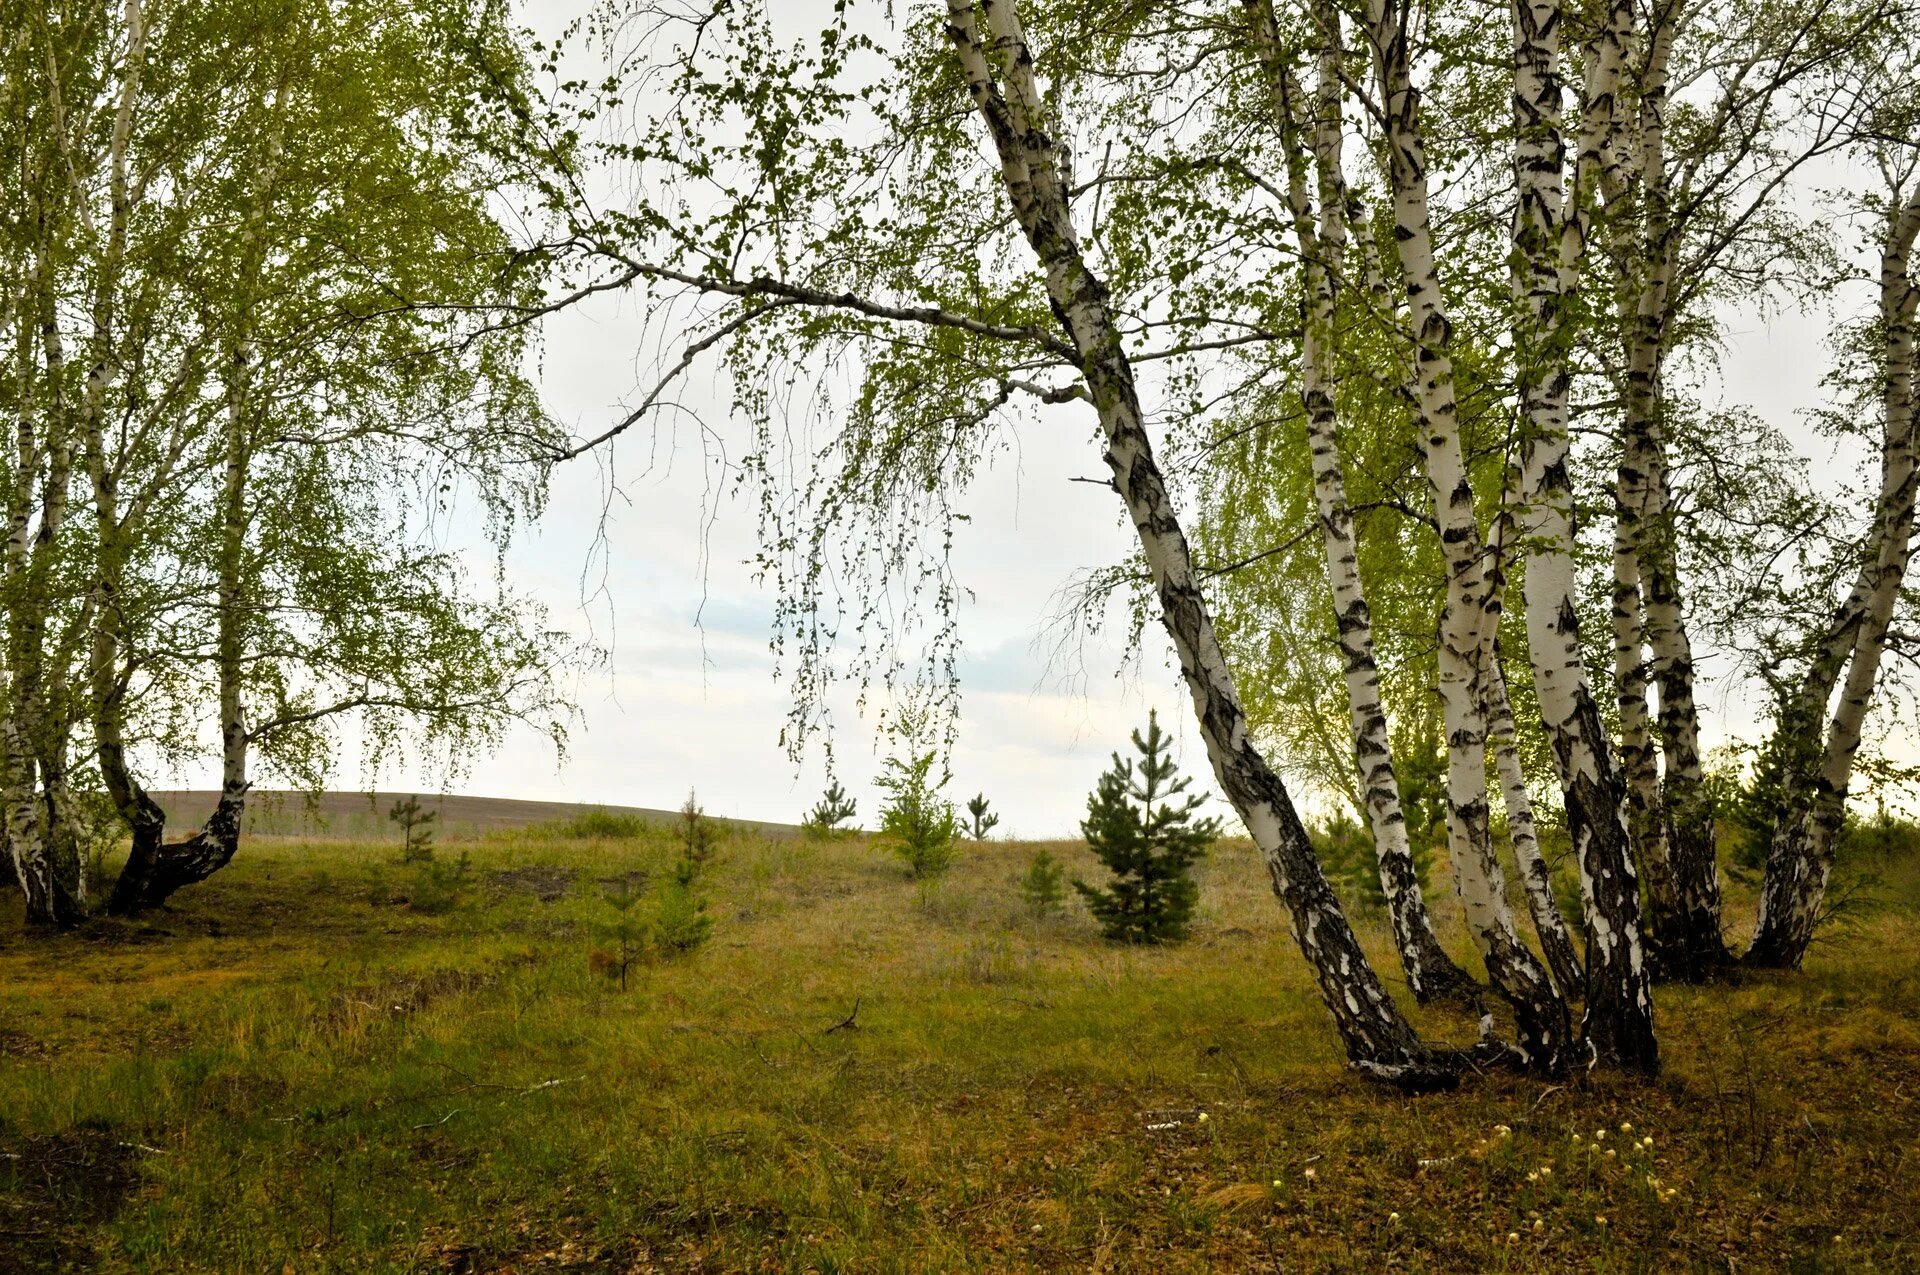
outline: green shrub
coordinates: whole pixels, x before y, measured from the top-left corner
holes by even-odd
[[[687,955],[704,945],[711,936],[712,919],[707,913],[707,900],[698,894],[691,879],[683,880],[677,875],[671,875],[661,883],[657,892],[649,933],[650,943],[660,956],[668,958]]]
[[[951,866],[955,856],[956,817],[953,804],[939,795],[948,778],[944,775],[936,782],[931,778],[936,752],[926,751],[906,760],[888,758],[883,775],[875,782],[890,794],[881,814],[881,843],[905,862],[913,878],[920,879],[941,875]]]
[[[1045,918],[1060,911],[1064,900],[1064,868],[1046,849],[1041,849],[1033,857],[1026,872],[1018,881],[1020,893],[1030,912],[1037,918]]]
[[[631,875],[624,875],[602,895],[611,915],[596,926],[597,935],[610,946],[596,949],[590,954],[590,965],[598,972],[617,977],[622,991],[627,989],[629,969],[645,955],[650,939],[651,924],[636,912],[635,906],[642,896]]]
[[[1343,814],[1337,814],[1319,825],[1309,828],[1309,838],[1327,876],[1345,900],[1368,912],[1378,912],[1385,908],[1385,895],[1380,884],[1377,857],[1373,839],[1359,823]]]
[[[1073,883],[1111,940],[1138,943],[1156,943],[1184,938],[1199,892],[1188,871],[1220,834],[1217,818],[1193,818],[1205,797],[1189,796],[1177,801],[1190,785],[1167,753],[1170,742],[1151,713],[1147,735],[1134,731],[1131,742],[1142,755],[1139,765],[1114,753],[1112,765],[1088,799],[1088,816],[1080,826],[1091,850],[1112,872],[1112,882],[1102,890],[1077,879]]]
[[[714,858],[718,836],[721,830],[716,821],[708,818],[698,803],[694,792],[690,789],[688,797],[680,811],[679,836],[683,858],[696,874],[704,872]]]
[[[563,836],[585,840],[633,840],[642,837],[654,825],[643,816],[597,808],[591,808],[580,812],[556,825],[556,831]]]
[[[464,850],[456,861],[428,860],[418,864],[407,898],[408,905],[414,911],[429,915],[440,915],[451,911],[459,904],[461,895],[471,874],[470,856]]]

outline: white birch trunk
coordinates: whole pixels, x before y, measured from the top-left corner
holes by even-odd
[[[1619,488],[1618,550],[1625,552],[1635,587],[1631,598],[1616,597],[1616,616],[1633,604],[1640,637],[1653,654],[1649,665],[1639,644],[1633,647],[1634,666],[1620,665],[1623,643],[1616,643],[1616,674],[1622,697],[1624,734],[1629,693],[1643,715],[1649,681],[1658,690],[1660,738],[1665,777],[1655,796],[1656,826],[1635,833],[1648,876],[1650,958],[1656,975],[1696,982],[1728,964],[1729,956],[1721,931],[1721,907],[1712,812],[1705,794],[1691,645],[1680,597],[1664,428],[1662,371],[1669,325],[1677,233],[1673,221],[1664,141],[1670,59],[1677,13],[1665,3],[1650,9],[1646,55],[1638,77],[1638,168],[1642,223],[1626,254],[1621,308],[1626,337],[1626,386]],[[1634,739],[1623,739],[1622,761],[1637,808],[1642,804],[1652,758],[1633,754]]]
[[[948,0],[947,31],[974,103],[996,151],[1011,209],[1039,260],[1052,303],[1081,361],[1082,372],[1107,442],[1106,460],[1135,526],[1216,776],[1266,861],[1273,888],[1288,909],[1294,933],[1356,1068],[1408,1085],[1444,1084],[1451,1077],[1434,1063],[1393,1003],[1361,949],[1312,851],[1284,784],[1252,743],[1233,677],[1221,650],[1180,523],[1154,458],[1130,365],[1108,307],[1106,285],[1091,273],[1080,250],[1059,168],[1058,145],[1048,133],[1027,43],[1012,0]]]
[[[1570,933],[1553,895],[1551,873],[1540,849],[1531,797],[1520,761],[1505,672],[1496,641],[1487,679],[1489,738],[1507,814],[1509,835],[1537,936],[1548,966],[1564,995],[1584,986],[1584,978]]]
[[[1273,109],[1288,156],[1288,200],[1305,273],[1306,320],[1301,360],[1301,388],[1318,514],[1350,709],[1350,727],[1360,791],[1374,842],[1379,877],[1402,966],[1417,1001],[1454,997],[1478,1006],[1478,985],[1440,946],[1423,897],[1400,800],[1387,717],[1381,699],[1370,614],[1358,571],[1353,522],[1339,450],[1334,367],[1338,272],[1347,248],[1346,187],[1343,175],[1338,12],[1321,5],[1323,47],[1309,138],[1304,138],[1299,116],[1307,106],[1281,50],[1270,0],[1254,0],[1249,6],[1273,98]],[[1317,169],[1319,212],[1317,227],[1306,172],[1309,148]]]
[[[1572,201],[1565,198],[1559,38],[1562,16],[1559,0],[1516,0],[1512,7],[1514,43],[1515,166],[1520,200],[1514,223],[1515,357],[1527,434],[1521,451],[1527,513],[1526,620],[1536,691],[1563,785],[1568,824],[1581,870],[1587,921],[1587,993],[1583,1033],[1598,1061],[1651,1073],[1658,1068],[1649,983],[1641,936],[1639,886],[1621,814],[1622,795],[1602,721],[1581,660],[1573,559],[1572,494],[1568,473],[1567,400],[1570,382],[1565,310],[1589,236],[1581,195],[1598,187],[1601,167],[1613,153],[1613,105],[1620,81],[1631,11],[1618,0],[1609,6],[1606,24],[1586,52],[1587,74]]]
[[[1833,855],[1834,841],[1842,822],[1853,765],[1910,554],[1919,474],[1916,470],[1915,321],[1920,295],[1909,261],[1920,228],[1920,191],[1917,187],[1897,209],[1882,250],[1880,304],[1883,330],[1882,395],[1884,420],[1883,473],[1870,561],[1841,616],[1853,638],[1840,693],[1814,774],[1789,789],[1791,803],[1771,844],[1754,939],[1745,960],[1761,967],[1797,968],[1819,922]],[[1833,676],[1817,665],[1809,683],[1819,681],[1822,706]]]
[[[1519,1045],[1532,1067],[1552,1072],[1565,1064],[1571,1042],[1566,1005],[1539,961],[1519,939],[1506,898],[1503,875],[1491,846],[1486,781],[1485,673],[1499,602],[1489,578],[1459,431],[1448,321],[1432,244],[1425,159],[1418,118],[1418,95],[1412,83],[1405,9],[1384,0],[1368,0],[1370,38],[1383,106],[1399,255],[1415,342],[1415,397],[1420,411],[1424,454],[1448,576],[1438,652],[1440,693],[1448,741],[1449,847],[1469,925],[1488,968],[1490,980],[1515,1009]]]

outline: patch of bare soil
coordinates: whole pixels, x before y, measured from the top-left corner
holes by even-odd
[[[554,902],[564,898],[571,890],[577,875],[572,869],[549,865],[528,865],[522,867],[494,872],[490,878],[492,886],[504,893],[527,893],[543,902]]]
[[[0,1124],[0,1270],[17,1271],[65,1269],[93,1266],[98,1258],[84,1234],[113,1218],[139,1182],[138,1159],[149,1151],[103,1122],[84,1122],[58,1134],[19,1137]]]
[[[0,1025],[0,1058],[34,1059],[38,1060],[52,1057],[58,1051],[55,1047],[39,1040],[25,1032]]]

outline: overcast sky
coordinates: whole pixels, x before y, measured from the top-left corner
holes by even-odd
[[[755,510],[714,496],[696,430],[684,428],[626,442],[611,458],[619,487],[609,496],[607,457],[582,458],[557,474],[550,514],[510,552],[509,577],[545,602],[554,620],[608,649],[608,663],[577,682],[580,716],[564,763],[544,739],[526,731],[474,766],[457,787],[477,795],[671,807],[694,787],[711,813],[793,822],[819,793],[824,771],[817,750],[797,771],[777,742],[789,701],[768,648],[773,601],[742,565],[755,544]],[[1123,559],[1132,538],[1110,490],[1070,479],[1104,472],[1090,408],[1075,404],[1049,411],[966,497],[956,556],[958,575],[971,594],[961,609],[963,705],[951,795],[985,791],[1003,813],[1002,833],[1035,836],[1072,833],[1106,757],[1154,707],[1176,736],[1187,769],[1204,772],[1206,762],[1158,629],[1134,662],[1120,646],[1124,625],[1061,662],[1048,623],[1060,590],[1078,570]],[[556,317],[546,330],[541,381],[553,413],[580,434],[595,434],[623,415],[652,366],[634,303],[611,296]],[[1826,315],[1793,315],[1763,323],[1754,315],[1730,314],[1724,385],[1729,400],[1747,402],[1815,447],[1794,414],[1818,401]],[[877,804],[869,781],[877,768],[873,727],[843,703],[838,714],[838,769],[869,822]],[[682,397],[723,422],[728,392],[708,367],[697,371]],[[1753,730],[1748,708],[1708,696],[1710,739]],[[531,11],[539,26],[552,30],[566,8],[549,0]],[[426,786],[420,775],[383,777],[382,788]],[[360,780],[349,763],[339,778],[344,788]],[[604,510],[605,553],[594,555]]]

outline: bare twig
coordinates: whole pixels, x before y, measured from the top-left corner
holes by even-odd
[[[849,1014],[841,1021],[825,1029],[823,1035],[829,1035],[842,1030],[858,1030],[858,1025],[856,1021],[862,998],[857,997],[854,1005]]]

